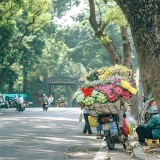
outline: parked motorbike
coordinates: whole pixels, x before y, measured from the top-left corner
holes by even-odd
[[[123,146],[125,150],[128,142],[128,137],[126,137],[123,135],[121,130],[119,126],[119,117],[118,115],[110,114],[106,114],[104,115],[99,115],[98,117],[98,121],[100,125],[102,125],[103,130],[104,132],[105,140],[109,149],[112,150],[114,149],[116,143],[121,143]]]

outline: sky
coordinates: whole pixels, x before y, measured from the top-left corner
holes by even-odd
[[[70,17],[70,16],[74,16],[78,14],[81,10],[85,8],[86,5],[82,2],[81,3],[78,7],[75,6],[71,8],[72,9],[68,11],[67,14],[60,19],[55,18],[56,23],[63,26],[72,25],[73,23],[77,23],[73,21]]]

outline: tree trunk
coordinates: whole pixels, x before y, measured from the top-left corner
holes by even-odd
[[[96,19],[95,9],[95,5],[94,0],[87,0],[89,1],[90,11],[90,15],[89,20],[91,25],[95,32],[96,37],[100,39],[99,40],[104,36],[108,37],[106,36],[108,36],[106,32],[105,33],[104,35],[104,30],[106,26],[104,25],[103,27],[100,22],[99,24]],[[115,48],[112,43],[113,42],[106,42],[108,43],[103,43],[104,46],[108,52],[112,62],[114,65],[117,64],[122,64],[121,58],[117,53]]]
[[[130,42],[128,34],[128,29],[127,31],[128,27],[129,26],[122,26],[120,27],[122,40],[123,52],[123,63],[126,67],[131,68],[131,52],[130,54],[131,49]]]
[[[142,80],[146,82],[150,87],[154,98],[157,103],[157,105],[160,109],[160,87],[159,89],[160,83],[160,25],[159,21],[160,17],[160,1],[158,0],[132,0],[128,1],[124,0],[116,0],[117,3],[123,11],[130,25],[133,38],[138,57],[138,61],[140,70],[140,73],[144,73],[141,75],[143,75]]]
[[[26,75],[24,75],[23,78],[23,93],[28,93],[28,81],[26,77]]]
[[[9,68],[5,68],[4,70],[3,68],[2,74],[0,76],[0,92],[2,90],[3,84],[6,76],[9,70]]]
[[[9,82],[8,93],[13,93],[13,88],[14,82],[12,81]]]

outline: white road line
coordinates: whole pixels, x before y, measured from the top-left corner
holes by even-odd
[[[108,148],[103,148],[103,146],[106,146],[106,142],[103,140],[102,142],[99,150],[93,159],[94,160],[105,160],[103,159],[107,156],[108,152]]]

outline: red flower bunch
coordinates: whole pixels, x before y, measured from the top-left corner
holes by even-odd
[[[109,95],[108,96],[108,101],[113,102],[118,99],[118,95],[114,93]]]
[[[86,88],[82,87],[81,89],[84,95],[84,97],[91,96],[92,92],[94,88],[95,87],[90,86],[92,87]]]
[[[122,97],[126,99],[130,99],[131,97],[131,93],[128,91],[123,91],[122,93]]]
[[[121,95],[123,91],[121,87],[116,86],[115,88],[114,86],[114,93],[120,95]]]

